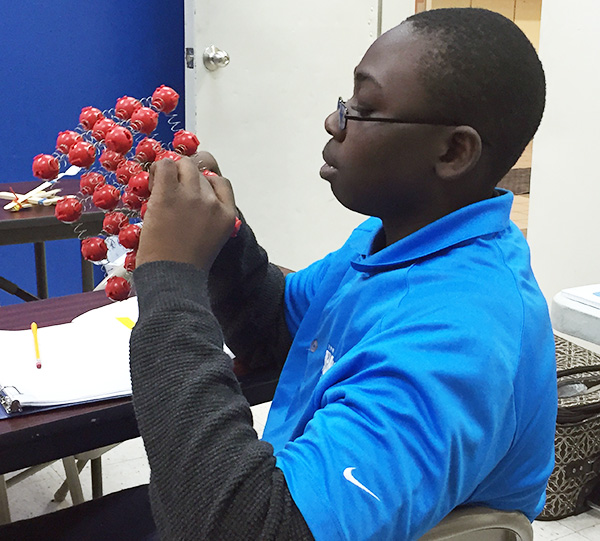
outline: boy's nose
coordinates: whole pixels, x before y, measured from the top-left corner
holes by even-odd
[[[339,115],[336,110],[326,117],[324,125],[326,130],[335,140],[339,141],[343,141],[345,137],[346,130],[340,130],[339,125]]]

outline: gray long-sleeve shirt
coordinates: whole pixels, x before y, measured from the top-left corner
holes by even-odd
[[[230,240],[213,266],[210,277],[190,265],[171,262],[156,262],[143,265],[134,273],[140,311],[139,319],[132,333],[130,353],[134,408],[151,467],[150,493],[154,517],[161,539],[196,540],[312,539],[311,533],[289,492],[283,473],[277,467],[271,444],[259,440],[252,427],[252,415],[232,369],[230,359],[223,351],[223,326],[228,345],[251,368],[283,364],[290,341],[283,317],[283,276],[277,268],[269,264],[265,253],[256,243],[250,229],[245,225],[237,239]]]

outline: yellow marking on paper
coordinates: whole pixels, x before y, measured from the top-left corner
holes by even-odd
[[[127,317],[117,317],[116,319],[121,323],[131,330],[135,325],[135,323],[131,318]]]

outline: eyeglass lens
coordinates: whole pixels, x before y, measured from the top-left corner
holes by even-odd
[[[341,98],[339,98],[338,101],[337,108],[339,119],[339,127],[340,131],[341,131],[345,130],[347,122],[346,116],[347,112],[347,108],[346,108],[345,104]]]

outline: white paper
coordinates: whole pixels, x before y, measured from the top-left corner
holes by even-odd
[[[566,289],[561,292],[566,298],[600,309],[600,284],[595,284],[593,285],[589,285]]]
[[[132,298],[125,301],[113,303],[90,311],[77,317],[70,323],[37,329],[42,369],[37,369],[32,331],[28,330],[16,331],[0,330],[0,340],[3,346],[0,356],[0,385],[16,387],[20,393],[21,404],[33,406],[58,405],[131,395],[131,388],[129,369],[129,341],[131,329],[117,318],[129,318],[134,324],[137,320],[137,299]]]

